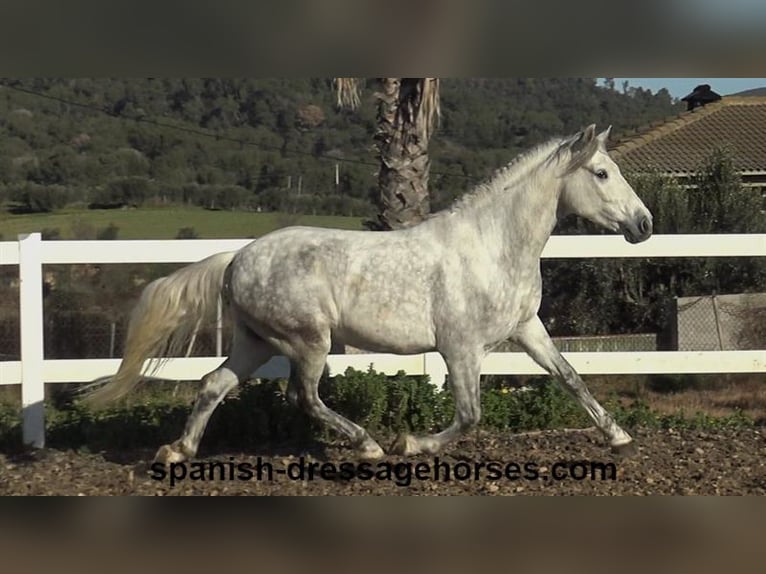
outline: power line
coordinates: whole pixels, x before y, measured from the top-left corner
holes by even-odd
[[[147,124],[160,128],[174,130],[201,137],[238,144],[240,147],[248,146],[270,151],[276,151],[287,155],[291,154],[344,163],[348,163],[379,168],[379,163],[350,158],[345,158],[324,154],[318,154],[297,150],[288,150],[281,147],[251,141],[220,134],[211,133],[200,129],[177,125],[138,115],[134,116],[125,115],[120,111],[76,101],[30,89],[22,86],[19,81],[0,80],[0,86],[22,93],[67,105],[106,115],[112,118]],[[471,181],[478,181],[474,177],[462,174],[430,171],[430,175],[459,178]]]

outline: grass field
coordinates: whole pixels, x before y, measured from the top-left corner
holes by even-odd
[[[228,211],[212,211],[194,207],[166,207],[160,208],[116,209],[108,210],[68,209],[53,213],[43,213],[16,215],[4,212],[0,214],[0,232],[3,240],[15,240],[19,233],[40,232],[45,229],[58,229],[61,239],[85,238],[91,233],[113,224],[118,227],[118,239],[174,239],[181,228],[193,227],[201,239],[258,237],[270,231],[290,225],[303,225],[349,229],[362,229],[362,218],[331,216],[292,215],[280,213],[259,213]]]

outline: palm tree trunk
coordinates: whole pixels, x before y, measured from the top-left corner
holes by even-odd
[[[368,222],[368,227],[379,230],[401,229],[419,223],[430,214],[430,203],[428,184],[430,164],[428,153],[429,139],[439,113],[438,96],[438,78],[382,78],[379,96],[378,115],[378,130],[375,137],[381,162],[378,178],[378,221]]]
[[[378,126],[375,137],[381,163],[378,175],[377,220],[364,222],[366,227],[376,230],[388,230],[408,227],[425,219],[430,214],[430,201],[428,187],[430,165],[428,146],[431,134],[440,117],[439,78],[381,78],[377,116]],[[353,78],[335,78],[335,83],[339,107],[354,108],[360,104],[357,81]]]

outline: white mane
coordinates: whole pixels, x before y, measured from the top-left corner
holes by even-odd
[[[498,193],[506,193],[516,186],[518,182],[528,177],[530,173],[542,165],[553,161],[557,164],[562,160],[569,159],[569,147],[563,144],[570,142],[568,138],[557,137],[541,144],[519,155],[505,166],[496,170],[490,178],[479,184],[472,190],[459,198],[447,209],[435,214],[456,212],[483,202]]]

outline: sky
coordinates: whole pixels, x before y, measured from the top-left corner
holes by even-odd
[[[699,84],[709,84],[712,90],[723,96],[728,95],[752,88],[766,87],[766,78],[614,78],[616,88],[620,90],[626,79],[631,86],[649,89],[654,93],[663,87],[668,89],[672,97],[681,98],[687,95]]]

